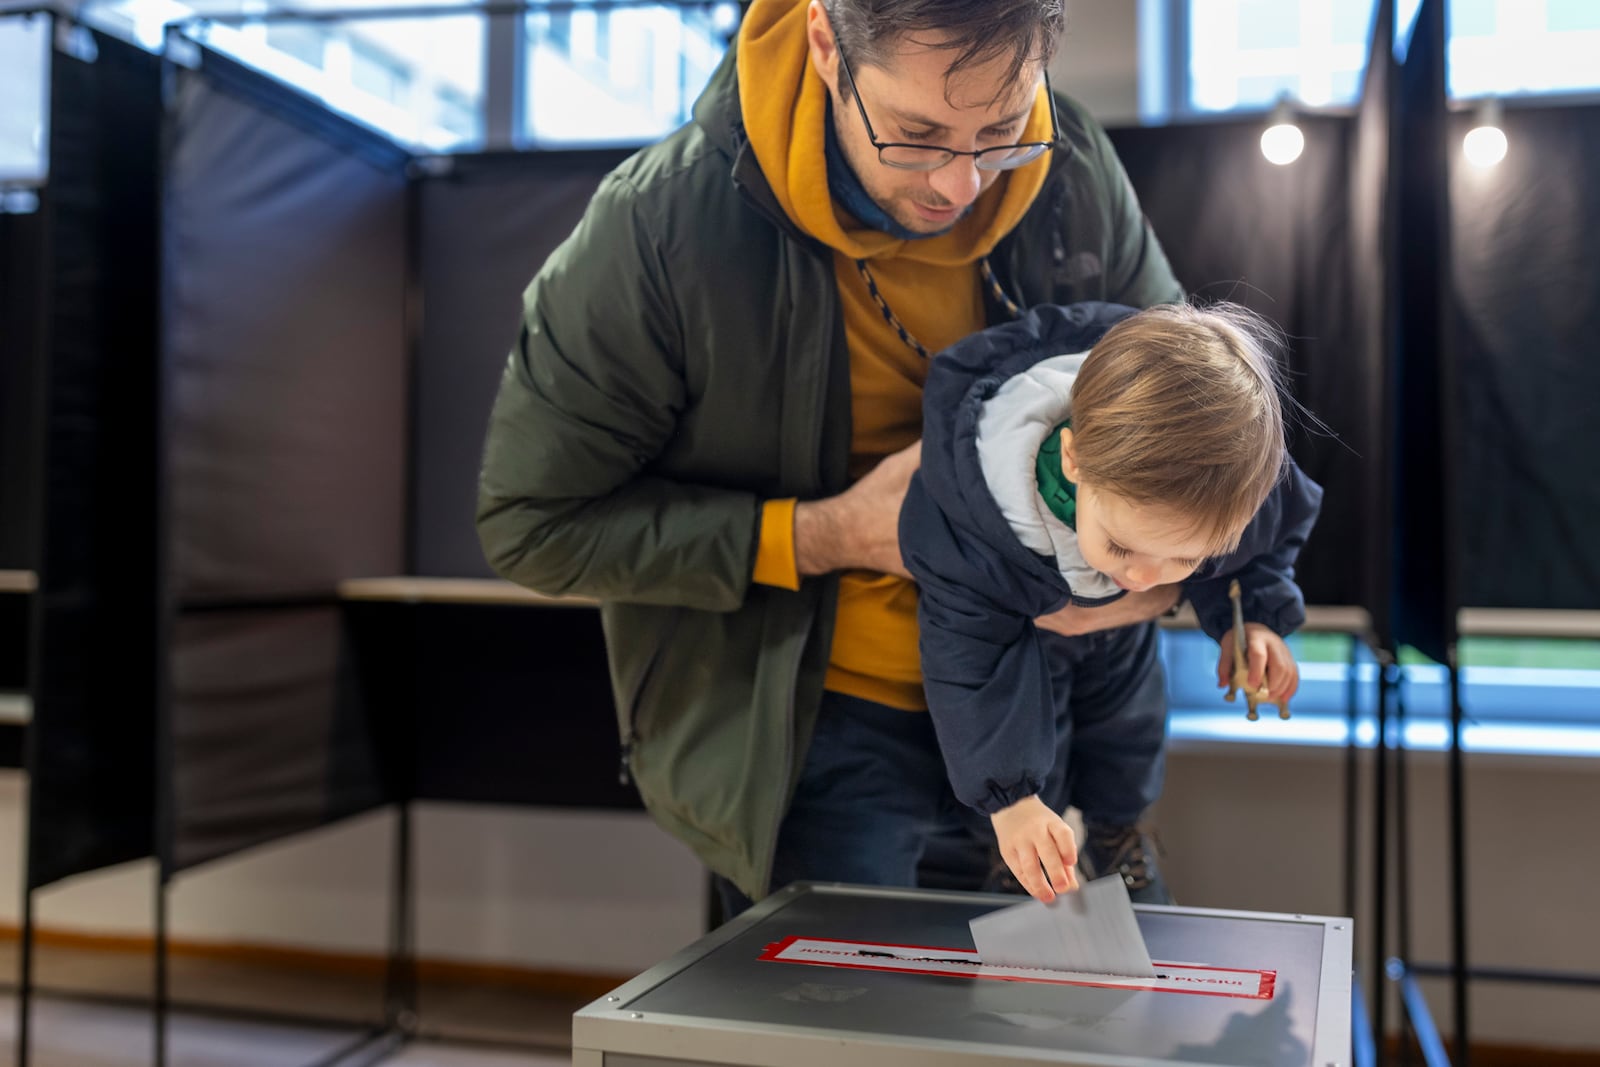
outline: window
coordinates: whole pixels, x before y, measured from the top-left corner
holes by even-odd
[[[43,16],[0,16],[0,97],[7,102],[0,109],[0,185],[42,185],[48,172],[49,67],[51,19]],[[0,187],[0,211],[20,210],[35,200],[22,190],[7,191]]]
[[[1600,699],[1600,640],[1466,637],[1460,642],[1462,701],[1467,717],[1462,744],[1467,751],[1570,756],[1600,756],[1600,725],[1595,712]],[[1314,745],[1343,745],[1347,736],[1347,710],[1353,698],[1358,714],[1356,740],[1365,747],[1374,744],[1377,665],[1365,647],[1351,648],[1351,638],[1333,634],[1301,634],[1289,639],[1303,676],[1300,691],[1290,706],[1294,716],[1287,723],[1277,720],[1273,709],[1264,710],[1261,721],[1248,722],[1242,703],[1227,704],[1214,686],[1218,644],[1196,631],[1168,631],[1162,636],[1174,738]],[[1401,650],[1401,686],[1406,708],[1406,744],[1414,749],[1443,749],[1448,743],[1450,713],[1447,670],[1407,650]]]
[[[269,23],[266,28],[266,41],[269,47],[296,59],[312,68],[321,69],[325,67],[328,35],[322,28],[311,25],[291,23]]]
[[[1358,94],[1372,18],[1372,5],[1346,0],[1192,0],[1189,9],[1189,106],[1196,111],[1209,112],[1270,107],[1282,93],[1311,106],[1350,103]]]
[[[431,152],[527,145],[639,144],[657,139],[689,120],[693,104],[721,59],[740,19],[740,5],[732,0],[709,0],[696,6],[662,3],[615,8],[565,0],[555,9],[544,9],[534,0],[525,17],[490,19],[476,14],[404,16],[403,8],[437,6],[430,0],[308,0],[292,5],[293,11],[374,8],[372,18],[352,16],[335,21],[293,17],[288,0],[249,0],[242,15],[221,13],[194,0],[91,0],[78,15],[99,27],[159,51],[166,24],[182,21],[186,35],[290,85],[414,149]],[[199,9],[216,13],[211,21],[196,20]]]
[[[1600,89],[1600,4],[1592,0],[1450,0],[1449,90],[1456,98],[1537,93],[1593,92]]]
[[[483,103],[485,21],[473,15],[407,16],[394,14],[394,9],[428,0],[399,0],[385,4],[381,17],[326,21],[277,17],[254,22],[233,20],[190,24],[190,36],[317,99],[329,106],[414,148],[439,151],[480,146],[484,140]],[[169,0],[115,0],[86,7],[84,17],[105,29],[157,50],[162,46],[162,25],[195,14],[189,6]],[[349,7],[338,0],[307,0],[296,9]]]
[[[359,90],[379,100],[392,104],[405,102],[411,83],[410,65],[391,56],[387,50],[360,38],[354,38],[349,41],[351,64],[351,83]]]
[[[1269,109],[1282,94],[1311,107],[1351,106],[1359,96],[1375,5],[1364,0],[1142,0],[1140,10],[1141,52],[1152,60],[1141,65],[1141,109],[1147,121],[1165,121],[1175,116]],[[1459,99],[1496,95],[1600,91],[1600,4],[1592,0],[1447,0],[1449,93]],[[1420,0],[1398,0],[1396,41],[1404,41],[1420,6]]]
[[[534,9],[525,18],[522,141],[539,146],[642,143],[657,139],[689,120],[693,104],[721,59],[740,18],[737,4],[719,3],[698,8],[654,4],[599,13],[577,9],[547,12]]]

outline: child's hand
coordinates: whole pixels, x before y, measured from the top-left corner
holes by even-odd
[[[1265,684],[1267,691],[1267,702],[1276,703],[1285,702],[1295,695],[1299,682],[1298,667],[1285,641],[1265,625],[1255,623],[1245,623],[1245,642],[1249,691],[1256,692]],[[1218,688],[1227,688],[1233,669],[1233,632],[1231,628],[1222,638],[1217,670]]]
[[[1058,813],[1051,810],[1035,794],[991,815],[998,840],[1001,855],[1018,881],[1034,897],[1044,903],[1052,902],[1058,893],[1078,889],[1078,882],[1074,869],[1077,859],[1077,848],[1072,830]]]

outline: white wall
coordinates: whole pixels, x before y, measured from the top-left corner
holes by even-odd
[[[1171,760],[1165,797],[1157,814],[1168,848],[1166,869],[1181,904],[1329,914],[1343,911],[1343,752],[1258,745],[1211,746],[1184,749]],[[1596,914],[1600,861],[1592,819],[1600,807],[1600,760],[1485,755],[1467,758],[1468,956],[1477,965],[1600,973],[1600,920]],[[1446,765],[1441,753],[1408,757],[1412,935],[1412,959],[1446,963],[1450,951]],[[1478,982],[1469,1005],[1474,1036],[1481,1041],[1600,1049],[1600,990],[1566,987]],[[1357,909],[1357,958],[1371,959],[1371,933],[1362,921],[1370,900],[1372,823],[1365,803],[1360,814],[1362,906]],[[1451,1017],[1447,982],[1426,982],[1435,1022],[1448,1035]],[[1370,767],[1365,767],[1361,795],[1371,796]]]
[[[622,975],[642,970],[698,936],[703,904],[703,875],[688,851],[638,815],[563,813],[424,804],[418,812],[419,951],[427,958],[505,963],[546,970]],[[1323,914],[1342,913],[1342,752],[1262,745],[1190,746],[1172,753],[1166,799],[1156,817],[1166,848],[1165,868],[1180,904]],[[1591,817],[1600,807],[1600,761],[1475,756],[1469,763],[1470,945],[1474,961],[1491,966],[1600,970],[1600,924],[1594,912],[1600,864]],[[382,951],[391,818],[377,815],[188,873],[178,881],[172,900],[173,934],[179,938],[298,946],[375,954]],[[1474,987],[1474,1033],[1481,1041],[1600,1048],[1594,990],[1481,984]],[[1448,950],[1444,773],[1441,757],[1411,757],[1414,958],[1444,961]],[[39,895],[39,922],[60,930],[149,934],[151,867],[142,863],[77,879]],[[6,771],[0,783],[0,883],[15,888],[21,805],[19,775]],[[1429,982],[1436,1021],[1449,1028],[1448,991],[1443,982]],[[0,899],[0,922],[16,923],[18,898],[11,888]],[[1369,958],[1371,938],[1357,910],[1357,954]],[[1364,811],[1360,826],[1370,840],[1370,818]]]
[[[690,852],[640,814],[588,813],[431,804],[419,806],[414,817],[418,952],[429,959],[506,963],[547,970],[612,975],[639,972],[700,935],[705,877]],[[187,940],[306,947],[336,952],[380,954],[384,950],[394,819],[385,811],[199,868],[176,878],[170,900],[171,936]],[[151,934],[154,864],[146,860],[68,880],[36,895],[39,924],[61,930],[146,937]],[[20,922],[20,839],[25,797],[20,773],[5,770],[0,781],[0,924]]]

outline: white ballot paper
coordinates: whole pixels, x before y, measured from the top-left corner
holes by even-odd
[[[1112,875],[1089,882],[1077,891],[1063,894],[1048,906],[1034,899],[972,919],[969,924],[979,959],[985,964],[1136,977],[1156,977],[1155,971],[1121,876]]]

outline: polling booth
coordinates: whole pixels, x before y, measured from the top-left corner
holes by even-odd
[[[637,808],[637,794],[616,779],[617,751],[599,616],[590,606],[544,603],[494,580],[478,549],[473,521],[477,459],[489,404],[518,325],[521,288],[577,220],[600,177],[624,156],[620,151],[421,159],[212,49],[187,41],[169,51],[161,221],[164,522],[165,696],[157,739],[162,771],[159,847],[162,912],[171,882],[204,864],[387,804],[400,809],[390,895],[394,924],[383,1024],[357,1045],[415,1024],[415,989],[409,965],[413,866],[409,805],[418,800]]]
[[[6,506],[0,518],[1,570],[31,574],[29,609],[7,617],[26,620],[25,660],[7,635],[6,684],[21,681],[32,702],[27,763],[32,802],[28,884],[36,888],[80,872],[149,853],[150,847],[155,600],[156,319],[153,285],[155,159],[159,118],[158,61],[136,48],[44,14],[4,16],[47,26],[49,105],[48,175],[36,191],[36,211],[5,214],[5,436]]]
[[[635,801],[570,769],[585,715],[539,715],[540,702],[599,701],[608,772],[614,755],[597,619],[565,609],[519,613],[544,619],[521,631],[499,601],[468,588],[459,612],[415,579],[490,579],[473,530],[476,464],[489,403],[517,327],[520,288],[575,221],[617,152],[416,163],[403,151],[214,52],[200,49],[195,66],[176,69],[164,189],[164,367],[169,399],[165,468],[171,486],[166,577],[175,609],[168,730],[176,795],[170,857],[173,872],[382,803],[424,798],[614,806]],[[279,735],[271,751],[244,751],[263,731]],[[562,719],[579,719],[579,731],[565,737]]]
[[[160,117],[159,60],[141,50],[49,12],[18,10],[0,15],[0,34],[9,60],[34,66],[38,96],[8,104],[7,130],[26,132],[37,155],[32,166],[0,178],[0,722],[8,763],[25,771],[27,813],[21,841],[23,876],[18,1049],[25,1062],[29,1039],[35,894],[78,874],[151,855],[154,845],[158,507],[155,259],[157,152]]]

